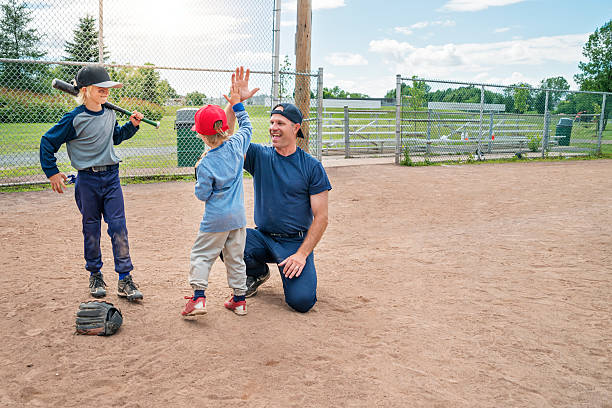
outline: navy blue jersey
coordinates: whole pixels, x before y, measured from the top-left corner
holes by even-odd
[[[279,155],[274,148],[252,143],[247,152],[244,167],[253,177],[255,202],[254,215],[255,224],[260,229],[268,233],[293,234],[309,229],[313,219],[312,209],[310,203],[310,196],[332,189],[326,173],[321,163],[313,157],[297,147],[296,152],[288,156]]]

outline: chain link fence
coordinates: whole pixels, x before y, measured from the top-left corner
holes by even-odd
[[[526,86],[509,86],[398,77],[396,89],[398,111],[397,138],[401,144],[396,155],[396,162],[433,161],[464,161],[509,158],[590,155],[611,150],[612,131],[605,129],[611,109],[610,93],[605,93],[533,88]]]
[[[80,67],[89,63],[103,63],[112,79],[124,83],[123,88],[111,89],[109,101],[130,111],[137,110],[160,124],[159,130],[143,122],[135,137],[114,147],[122,161],[120,172],[122,176],[141,176],[193,174],[193,166],[204,150],[204,144],[190,129],[196,109],[207,104],[226,105],[223,95],[229,91],[230,76],[238,64],[251,69],[250,87],[261,89],[246,105],[254,127],[253,142],[269,143],[269,111],[275,101],[293,100],[296,84],[309,90],[310,98],[298,97],[299,104],[312,107],[306,123],[310,136],[307,148],[319,158],[317,115],[322,86],[322,71],[311,73],[281,72],[279,95],[272,97],[274,79],[273,66],[274,18],[274,0],[238,0],[228,3],[206,0],[182,0],[156,5],[140,0],[123,3],[114,1],[88,0],[77,2],[65,0],[26,1],[16,0],[0,0],[0,185],[47,182],[38,162],[40,137],[67,112],[77,106],[74,98],[50,87],[54,77],[70,82]],[[56,155],[59,170],[68,173],[73,172],[64,144]],[[116,113],[120,125],[128,120],[127,116]]]

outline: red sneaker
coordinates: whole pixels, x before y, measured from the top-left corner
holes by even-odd
[[[206,297],[201,297],[194,301],[193,297],[185,297],[185,299],[189,299],[184,309],[181,313],[184,316],[194,316],[206,314]]]
[[[246,315],[247,313],[246,300],[235,302],[234,299],[233,295],[223,304],[226,308],[231,310],[238,315]]]

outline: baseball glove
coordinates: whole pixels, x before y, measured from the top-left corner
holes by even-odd
[[[93,335],[108,336],[117,332],[123,321],[121,311],[111,303],[100,301],[88,301],[80,304],[76,320],[76,331],[78,334]]]

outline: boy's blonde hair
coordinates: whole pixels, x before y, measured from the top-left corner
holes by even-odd
[[[223,125],[223,121],[219,120],[214,123],[213,128],[218,132],[214,135],[201,135],[204,137],[212,144],[216,144],[223,141],[228,140],[229,136],[228,132],[222,130]]]
[[[88,94],[92,92],[94,87],[93,85],[89,85],[91,86],[84,87],[79,89],[79,92],[77,96],[75,96],[75,99],[78,104],[81,105],[86,103]]]

